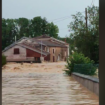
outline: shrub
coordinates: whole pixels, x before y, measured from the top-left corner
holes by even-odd
[[[74,69],[74,64],[93,64],[94,62],[94,61],[89,59],[89,58],[84,56],[83,54],[75,52],[74,54],[73,52],[72,56],[71,54],[67,60],[67,62],[66,69],[68,69],[64,71],[69,75],[71,75]]]
[[[74,72],[75,72],[87,75],[95,75],[96,69],[97,67],[92,64],[75,64],[74,67]]]
[[[6,58],[3,54],[2,57],[2,66],[6,64]]]

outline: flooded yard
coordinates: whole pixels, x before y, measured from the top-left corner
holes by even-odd
[[[66,75],[65,74],[63,70],[64,70],[65,66],[65,62],[60,62],[56,63],[50,63],[34,64],[30,64],[24,63],[23,65],[15,63],[9,63],[5,66],[3,67],[2,80],[2,105],[99,105],[99,100],[97,96],[82,86],[76,81],[73,78]]]

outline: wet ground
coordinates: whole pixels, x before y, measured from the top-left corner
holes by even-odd
[[[64,71],[62,71],[64,68],[65,63],[47,63],[49,64],[43,63],[45,64],[26,64],[22,65],[22,66],[19,64],[9,64],[3,69],[2,80],[2,105],[98,105],[99,101],[97,96],[89,91],[72,78],[64,74]],[[21,66],[21,70],[19,70],[19,67]],[[31,68],[31,65],[34,69],[35,68],[35,70]],[[26,69],[30,68],[30,70],[29,71]],[[16,69],[17,66],[18,69]],[[36,68],[34,67],[36,66]],[[46,70],[47,68],[47,72]],[[15,67],[15,70],[14,68]]]

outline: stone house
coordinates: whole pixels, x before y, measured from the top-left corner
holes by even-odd
[[[32,38],[30,38],[24,37],[17,41],[12,44],[4,49],[2,52],[6,57],[7,61],[35,61],[40,60],[52,62],[63,61],[65,61],[69,55],[69,44],[67,44],[67,43],[56,39],[52,37],[45,35],[43,35],[38,37]]]

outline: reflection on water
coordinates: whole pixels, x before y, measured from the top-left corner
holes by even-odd
[[[76,81],[72,79],[72,78],[60,73],[59,74],[45,73],[22,73],[24,74],[18,73],[5,73],[4,75],[3,73],[2,86],[2,104],[5,105],[100,105],[98,104],[99,102],[98,97],[93,94],[83,87]]]

